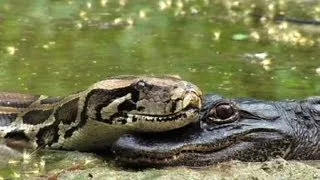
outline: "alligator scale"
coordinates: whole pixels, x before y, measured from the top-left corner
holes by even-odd
[[[162,166],[175,166],[179,165],[196,166],[204,166],[220,162],[233,160],[250,161],[263,161],[277,157],[281,157],[285,159],[308,160],[320,160],[320,96],[308,98],[304,100],[267,101],[252,99],[228,99],[218,95],[208,95],[204,97],[203,106],[198,124],[191,124],[182,128],[168,132],[155,135],[135,134],[123,136],[117,140],[112,149],[118,156],[120,162],[133,165]]]
[[[147,77],[121,76],[102,81],[95,84],[84,91],[61,98],[42,96],[37,96],[14,93],[0,93],[0,136],[2,141],[0,145],[0,155],[4,156],[13,154],[22,149],[34,149],[44,147],[59,149],[87,151],[92,151],[110,147],[111,143],[117,139],[121,134],[133,131],[156,132],[171,130],[180,127],[197,120],[201,104],[201,92],[196,86],[190,83],[174,77]]]

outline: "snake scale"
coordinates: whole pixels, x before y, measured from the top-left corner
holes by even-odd
[[[194,85],[175,77],[129,76],[120,76],[107,79],[96,83],[87,89],[83,91],[63,97],[50,97],[42,95],[38,96],[16,93],[0,93],[0,153],[4,156],[19,152],[24,149],[48,148],[84,151],[92,151],[110,147],[111,143],[124,133],[136,131],[145,132],[158,132],[165,131],[181,127],[197,120],[198,115],[201,107],[201,91]]]

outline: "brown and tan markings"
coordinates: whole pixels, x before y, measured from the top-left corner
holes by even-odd
[[[169,130],[181,127],[197,120],[201,103],[201,92],[196,86],[190,83],[174,77],[121,76],[104,80],[97,83],[85,90],[65,97],[57,97],[37,96],[15,93],[0,93],[0,135],[6,145],[16,149],[46,147],[61,149],[87,151],[96,150],[109,147],[112,142],[122,134],[133,131],[156,132]]]

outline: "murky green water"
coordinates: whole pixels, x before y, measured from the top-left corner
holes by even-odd
[[[320,5],[317,1],[294,1],[284,0],[275,2],[267,0],[263,1],[183,0],[159,0],[155,1],[139,0],[132,1],[128,0],[36,0],[32,1],[14,0],[0,0],[0,90],[53,95],[65,95],[80,90],[105,77],[126,74],[176,74],[198,85],[205,93],[212,92],[231,97],[243,96],[270,99],[299,98],[320,94],[320,35],[320,25],[306,25],[283,21],[274,21],[282,15],[300,19],[319,19]]]
[[[82,89],[95,82],[109,76],[124,74],[176,74],[199,85],[206,92],[214,92],[229,96],[247,96],[272,99],[291,98],[301,98],[311,95],[319,95],[320,89],[320,77],[315,70],[320,67],[319,34],[320,26],[315,25],[310,27],[317,32],[311,32],[300,24],[286,23],[277,23],[271,19],[275,15],[282,13],[290,17],[294,17],[315,19],[318,15],[318,4],[281,1],[277,4],[266,1],[254,4],[249,1],[240,2],[197,0],[129,1],[125,0],[75,1],[55,0],[37,1],[3,0],[0,4],[0,90],[5,91],[17,91],[55,95],[64,95]],[[248,12],[256,12],[265,17],[264,22],[250,16]],[[254,57],[258,53],[265,53],[266,57]],[[308,8],[302,10],[304,6]]]

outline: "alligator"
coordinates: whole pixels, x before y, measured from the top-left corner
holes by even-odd
[[[175,77],[119,76],[110,78],[96,83],[85,90],[77,93],[71,94],[65,97],[53,97],[14,93],[0,93],[0,155],[0,159],[20,157],[22,151],[26,150],[33,151],[40,148],[58,149],[84,151],[95,151],[107,149],[120,135],[133,131],[155,132],[171,130],[180,127],[197,120],[201,106],[201,92],[198,87],[188,82]]]
[[[200,114],[200,121],[179,129],[164,133],[150,134],[127,134],[120,137],[113,145],[112,150],[115,154],[119,163],[123,165],[148,166],[205,166],[221,162],[233,160],[238,160],[246,162],[258,162],[280,157],[289,160],[320,160],[320,96],[312,97],[302,100],[265,101],[263,100],[243,98],[241,99],[232,99],[214,94],[204,96],[203,107]]]

